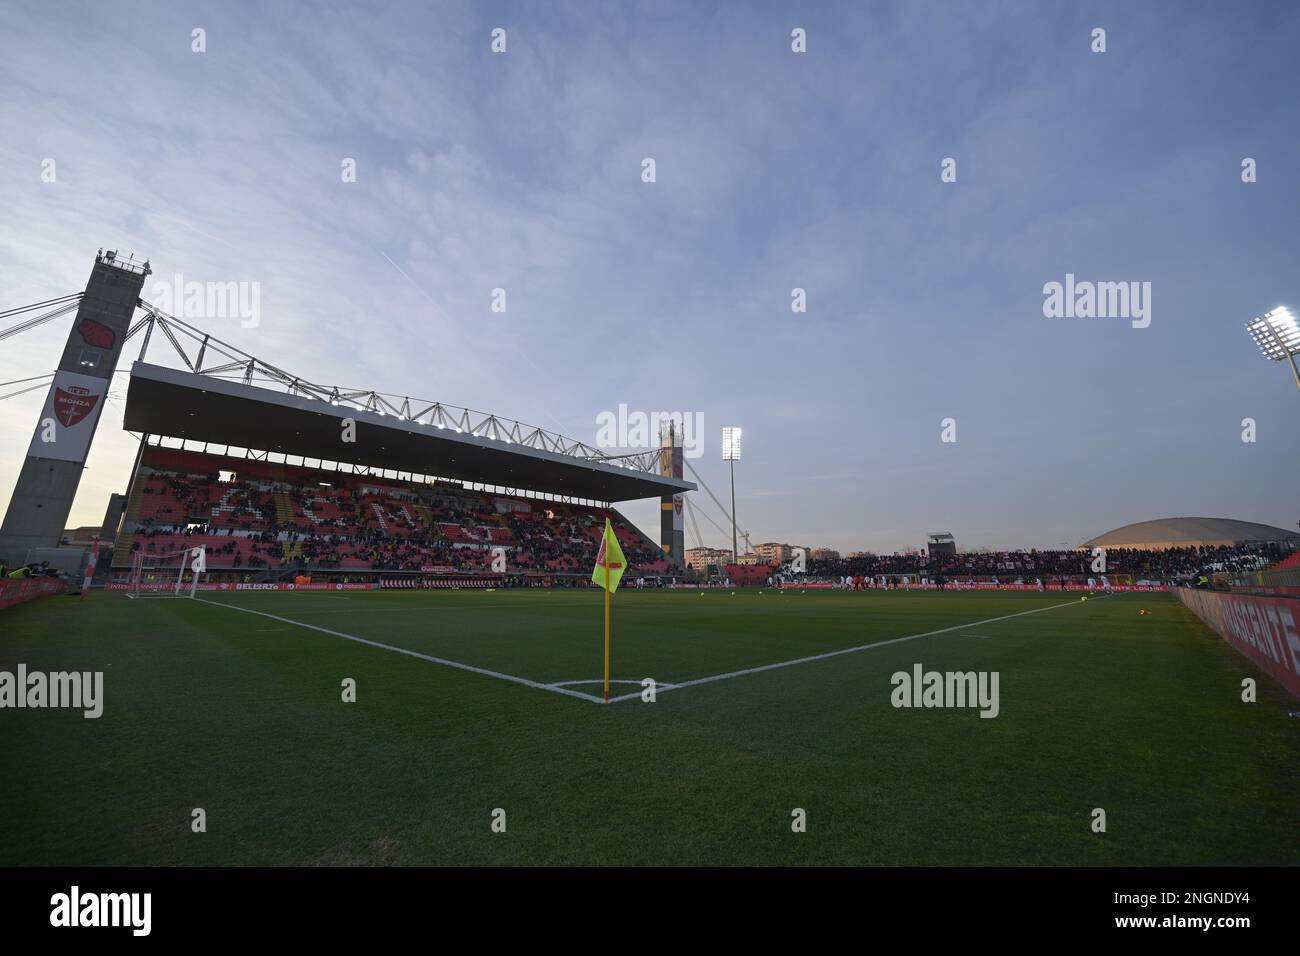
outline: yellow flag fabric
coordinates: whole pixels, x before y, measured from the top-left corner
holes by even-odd
[[[607,517],[604,531],[592,576],[592,581],[604,589],[606,585],[606,574],[609,576],[608,591],[616,591],[626,566],[626,561],[611,523]]]

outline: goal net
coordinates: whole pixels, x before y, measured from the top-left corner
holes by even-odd
[[[200,581],[206,578],[206,547],[199,546],[179,551],[161,554],[149,554],[138,552],[134,554],[127,595],[131,598],[154,597],[194,597]]]

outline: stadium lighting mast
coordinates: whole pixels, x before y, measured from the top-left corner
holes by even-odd
[[[730,462],[731,476],[731,494],[733,534],[733,564],[738,563],[737,546],[737,529],[735,499],[734,465],[741,458],[741,449],[742,429],[738,427],[724,427],[722,431],[722,457],[724,461]]]
[[[1273,361],[1288,360],[1298,388],[1300,388],[1300,371],[1297,367],[1295,356],[1300,353],[1300,327],[1295,316],[1285,306],[1280,306],[1245,324],[1246,328],[1265,357]]]

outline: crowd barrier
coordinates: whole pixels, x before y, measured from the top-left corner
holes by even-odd
[[[44,596],[66,593],[70,588],[66,580],[44,577],[14,579],[0,578],[0,610]]]
[[[1177,598],[1230,645],[1275,679],[1296,697],[1300,697],[1300,631],[1297,626],[1297,619],[1300,615],[1300,601],[1286,597],[1268,597],[1181,588],[1175,588]]]
[[[321,591],[372,590],[378,589],[379,585],[374,583],[292,583],[270,582],[253,583],[233,582],[201,582],[196,589],[200,591]],[[143,582],[138,589],[142,591],[175,591],[175,582]],[[105,591],[127,591],[132,588],[128,582],[117,581],[105,584]]]
[[[1140,593],[1163,592],[1169,589],[1163,585],[1112,585],[1108,586],[1067,583],[1063,589],[1058,582],[1052,581],[1041,587],[1035,584],[1016,584],[984,582],[971,583],[948,580],[943,590],[952,591],[987,590],[1012,591],[1037,591],[1046,593],[1067,592],[1108,593]],[[797,580],[787,580],[777,586],[793,589],[830,588],[845,590],[940,590],[934,582],[899,582],[891,587],[879,584],[846,585],[832,582],[805,582]]]

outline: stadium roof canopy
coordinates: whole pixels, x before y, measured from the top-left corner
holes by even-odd
[[[1084,547],[1120,547],[1156,550],[1177,547],[1210,546],[1273,542],[1300,542],[1300,534],[1264,524],[1228,519],[1197,517],[1178,517],[1134,523],[1112,530],[1085,543]]]
[[[654,474],[629,465],[596,460],[571,451],[526,446],[492,425],[479,434],[396,415],[343,406],[306,395],[282,392],[216,377],[136,361],[131,372],[124,421],[127,430],[201,442],[294,455],[523,490],[609,502],[641,499],[695,490],[695,483]],[[355,420],[355,442],[343,443],[345,417]]]

